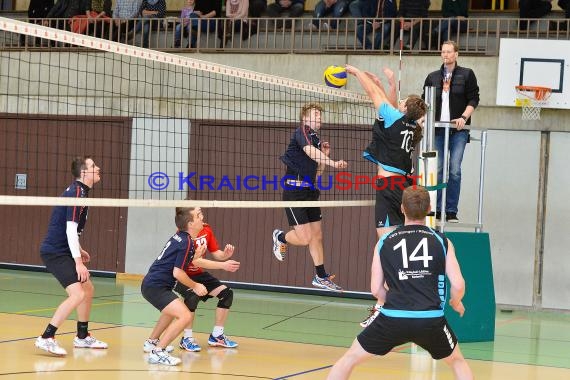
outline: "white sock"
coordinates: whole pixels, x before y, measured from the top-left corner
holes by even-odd
[[[214,337],[218,337],[224,333],[224,327],[222,326],[214,326],[212,334]]]
[[[192,338],[193,336],[193,330],[191,329],[184,329],[184,337],[187,338]]]

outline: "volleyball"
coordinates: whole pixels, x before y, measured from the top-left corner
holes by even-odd
[[[347,73],[346,69],[342,66],[334,66],[334,65],[326,68],[324,72],[324,80],[327,86],[336,88],[340,88],[346,85],[347,81]]]

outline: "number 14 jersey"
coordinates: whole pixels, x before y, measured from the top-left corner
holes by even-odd
[[[399,228],[383,236],[378,245],[378,252],[388,289],[385,303],[381,312],[387,316],[409,318],[422,318],[443,316],[443,309],[445,305],[447,294],[447,290],[445,278],[446,260],[446,254],[448,247],[448,241],[444,234],[435,231],[425,225],[408,225]]]

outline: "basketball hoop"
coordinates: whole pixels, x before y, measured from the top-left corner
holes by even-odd
[[[515,99],[515,105],[522,108],[522,120],[540,120],[540,116],[541,108],[548,103],[548,100],[552,92],[552,89],[547,87],[533,86],[515,86],[516,91],[520,96]]]

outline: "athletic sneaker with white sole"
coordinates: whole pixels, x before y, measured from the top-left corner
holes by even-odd
[[[59,346],[57,342],[54,338],[42,338],[40,335],[35,342],[36,347],[57,356],[63,356],[67,355],[66,350]]]
[[[154,349],[156,348],[156,344],[158,343],[158,339],[154,340],[147,339],[144,343],[143,346],[143,350],[145,353],[149,353]],[[169,353],[173,351],[174,349],[174,347],[169,345],[164,350]]]
[[[211,346],[216,346],[228,348],[235,348],[239,345],[238,344],[237,342],[233,341],[223,334],[217,337],[214,337],[211,333],[208,340],[208,344]]]
[[[333,282],[332,279],[336,276],[332,275],[329,275],[323,278],[321,278],[316,275],[315,275],[312,281],[312,285],[319,288],[327,290],[342,292],[342,288]]]
[[[186,337],[182,337],[179,346],[182,349],[189,352],[197,352],[201,351],[201,347],[197,344],[194,338]]]
[[[181,359],[176,357],[171,356],[170,354],[162,350],[160,351],[153,350],[149,353],[148,360],[149,364],[159,364],[173,366],[179,365],[181,363]]]
[[[273,240],[273,253],[277,260],[282,261],[285,259],[287,250],[287,245],[279,240],[278,237],[284,231],[277,229],[276,228],[273,232],[272,236]]]
[[[76,336],[73,341],[75,349],[76,348],[81,348],[102,349],[107,349],[108,347],[107,343],[98,340],[89,334],[83,339],[81,339]]]

